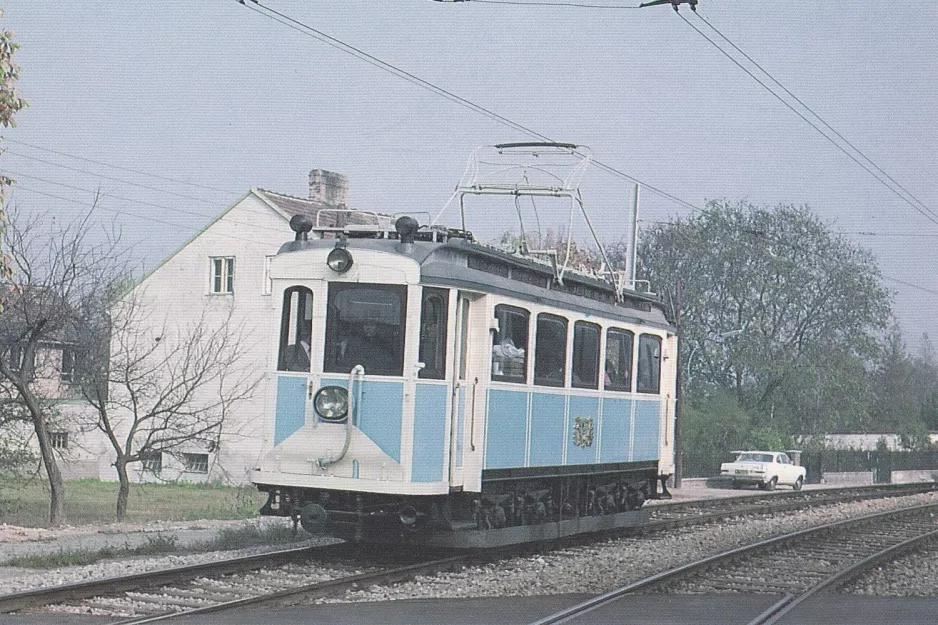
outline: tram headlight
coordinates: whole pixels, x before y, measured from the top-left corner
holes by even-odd
[[[314,395],[313,405],[316,412],[321,418],[327,421],[334,422],[342,421],[346,418],[348,411],[348,393],[345,388],[337,386],[324,386]]]
[[[346,248],[338,247],[331,251],[327,257],[326,263],[329,268],[338,273],[343,273],[349,270],[353,263],[353,258]]]

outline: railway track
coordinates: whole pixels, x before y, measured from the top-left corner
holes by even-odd
[[[789,510],[795,510],[818,505],[829,505],[869,499],[906,496],[938,490],[938,483],[916,483],[914,484],[884,485],[776,493],[763,495],[749,495],[675,503],[663,503],[650,506],[650,519],[644,530],[649,531],[678,528],[750,514],[768,514]]]
[[[300,594],[309,599],[343,592],[356,587],[391,583],[466,565],[473,557],[469,554],[423,554],[416,550],[405,553],[395,550],[366,554],[357,545],[337,544],[324,547],[293,549],[234,559],[34,590],[0,597],[0,613],[35,610],[52,605],[67,605],[70,611],[121,617],[120,623],[144,623],[170,621],[175,618],[283,600]]]
[[[750,625],[766,625],[779,623],[819,593],[833,590],[881,563],[894,559],[928,541],[938,540],[938,504],[928,504],[863,516],[793,532],[727,551],[641,579],[537,621],[531,625],[573,624],[595,612],[602,618],[606,609],[612,620],[618,602],[629,595],[637,593],[737,593],[778,594],[781,598],[767,610],[750,620]]]
[[[340,544],[314,548],[291,549],[248,557],[35,590],[0,597],[0,613],[36,609],[53,604],[69,604],[76,611],[125,615],[140,619],[125,622],[153,622],[170,618],[170,614],[199,614],[266,602],[282,602],[293,596],[304,595],[305,599],[341,593],[348,589],[389,584],[414,577],[465,566],[475,561],[496,559],[516,554],[477,553],[451,554],[386,551],[382,561],[364,558],[354,545]],[[905,485],[901,487],[871,487],[736,497],[680,503],[665,503],[651,506],[652,520],[644,531],[657,531],[705,523],[728,518],[872,498],[901,496],[933,490],[934,485]]]

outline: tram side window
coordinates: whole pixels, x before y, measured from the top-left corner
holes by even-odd
[[[600,327],[593,323],[577,321],[574,328],[573,363],[573,387],[582,388],[597,389],[599,379]]]
[[[308,372],[310,368],[310,343],[312,331],[312,313],[313,295],[311,291],[304,287],[289,287],[284,293],[278,363],[278,371],[297,371]]]
[[[642,334],[639,339],[639,347],[637,381],[637,392],[656,394],[660,392],[660,371],[661,349],[661,338],[653,335]]]
[[[631,390],[631,376],[634,333],[624,330],[611,328],[607,331],[606,346],[605,371],[605,379],[604,386],[605,390],[620,391],[627,392]]]
[[[421,311],[421,320],[419,354],[419,361],[425,364],[424,368],[419,371],[418,377],[422,379],[445,379],[445,373],[448,299],[449,291],[444,289],[425,287],[423,293]]]
[[[495,310],[495,316],[499,324],[499,331],[493,335],[492,359],[492,380],[497,381],[520,383],[526,383],[528,341],[529,335],[529,319],[530,313],[526,310],[506,305],[496,305]]]
[[[325,348],[323,367],[326,372],[347,374],[357,365],[362,365],[366,374],[403,376],[404,345],[405,341],[405,314],[407,303],[406,287],[402,285],[390,285],[343,283],[329,283]]]
[[[556,315],[544,313],[537,316],[534,371],[534,384],[544,386],[563,387],[565,383],[566,371],[567,319]]]

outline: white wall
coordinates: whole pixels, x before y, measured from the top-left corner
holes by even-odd
[[[238,404],[228,421],[220,449],[210,454],[210,471],[208,476],[175,472],[170,457],[164,456],[163,462],[168,478],[178,477],[194,481],[213,479],[245,484],[260,454],[266,406],[268,375],[275,311],[280,305],[265,293],[265,258],[276,253],[280,246],[294,237],[286,218],[253,194],[249,194],[143,280],[133,291],[142,303],[147,324],[155,331],[197,322],[204,309],[221,325],[231,309],[233,325],[243,324],[245,363],[262,379],[252,397]],[[234,293],[230,295],[210,294],[210,257],[235,257]],[[102,479],[116,479],[113,468],[102,462]],[[206,451],[193,448],[193,452]]]

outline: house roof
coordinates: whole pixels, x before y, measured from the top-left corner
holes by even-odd
[[[312,200],[280,193],[256,187],[253,192],[272,205],[288,219],[296,215],[308,215],[318,226],[333,227],[339,225],[379,225],[390,228],[394,218],[390,215],[349,209],[344,205],[337,206],[318,200]]]

